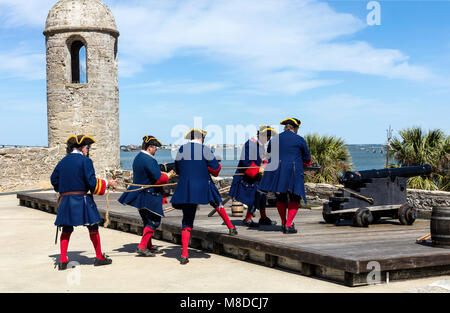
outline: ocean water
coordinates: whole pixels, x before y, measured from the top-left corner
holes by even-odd
[[[348,149],[351,156],[351,161],[353,170],[358,171],[363,170],[380,169],[385,168],[386,164],[386,156],[385,147],[382,145],[347,145]],[[394,164],[396,163],[392,157],[392,152],[390,156],[389,164]]]
[[[385,167],[386,161],[386,153],[382,150],[383,146],[381,145],[347,145],[351,157],[351,161],[353,170],[359,170],[380,169]],[[222,167],[232,167],[237,165],[240,154],[240,150],[236,149],[216,149],[214,152],[217,157],[221,159]],[[120,151],[121,168],[125,170],[131,170],[134,158],[140,151],[130,151],[132,152]],[[159,163],[172,163],[176,155],[176,151],[166,150],[157,150],[155,157]],[[220,173],[230,173],[235,172],[232,170],[224,170]],[[393,163],[392,158],[389,163]]]

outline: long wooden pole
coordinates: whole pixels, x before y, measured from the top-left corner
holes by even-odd
[[[428,235],[425,235],[416,239],[416,242],[420,243],[421,242],[427,241],[427,240],[431,239],[431,234],[426,234]]]

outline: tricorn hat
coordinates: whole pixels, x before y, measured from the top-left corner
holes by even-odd
[[[263,125],[261,125],[258,130],[259,135],[260,134],[264,134],[265,132],[267,136],[270,137],[278,134],[276,130],[273,128],[269,126]]]
[[[84,135],[72,135],[67,139],[66,144],[72,146],[77,147],[81,147],[95,143],[95,139],[90,136]]]
[[[280,122],[281,125],[291,125],[297,128],[301,125],[301,121],[299,119],[293,118],[288,118]]]
[[[162,143],[153,136],[147,135],[143,137],[143,141],[148,144],[153,146],[160,147],[162,146]]]
[[[193,139],[200,139],[206,137],[207,133],[208,132],[198,129],[192,129],[186,133],[184,137],[184,139],[192,140]]]

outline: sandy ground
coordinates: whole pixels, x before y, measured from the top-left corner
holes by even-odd
[[[19,206],[17,196],[0,196],[0,292],[47,292],[70,293],[121,292],[179,293],[184,292],[202,293],[206,292],[219,293],[277,293],[281,292],[306,293],[324,292],[329,293],[345,293],[450,292],[450,276],[386,283],[379,285],[352,288],[315,278],[304,277],[296,273],[238,260],[197,250],[190,249],[190,263],[183,266],[179,264],[178,258],[181,253],[181,247],[167,242],[153,240],[154,244],[160,247],[165,253],[152,258],[137,257],[134,251],[140,239],[137,235],[101,228],[100,231],[103,251],[113,259],[113,265],[98,267],[93,266],[95,255],[86,227],[78,227],[72,235],[69,247],[69,260],[78,262],[79,266],[60,272],[53,266],[59,258],[59,245],[54,244],[55,236],[54,215],[32,209]]]

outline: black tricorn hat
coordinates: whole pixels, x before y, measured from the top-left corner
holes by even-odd
[[[280,122],[281,125],[291,125],[297,128],[298,127],[301,125],[301,121],[299,119],[293,118],[288,118]]]
[[[208,132],[198,129],[192,129],[186,133],[184,137],[184,139],[192,140],[193,139],[198,139],[206,137],[207,133]]]
[[[145,142],[145,143],[153,146],[160,147],[162,146],[162,143],[153,136],[147,135],[143,137],[143,142]]]
[[[261,134],[267,133],[265,134],[269,137],[274,136],[278,134],[276,130],[273,128],[269,126],[263,125],[261,125],[258,130],[258,133]]]
[[[72,135],[67,139],[66,144],[72,146],[76,147],[80,147],[88,145],[90,145],[96,142],[93,137],[85,135]]]

